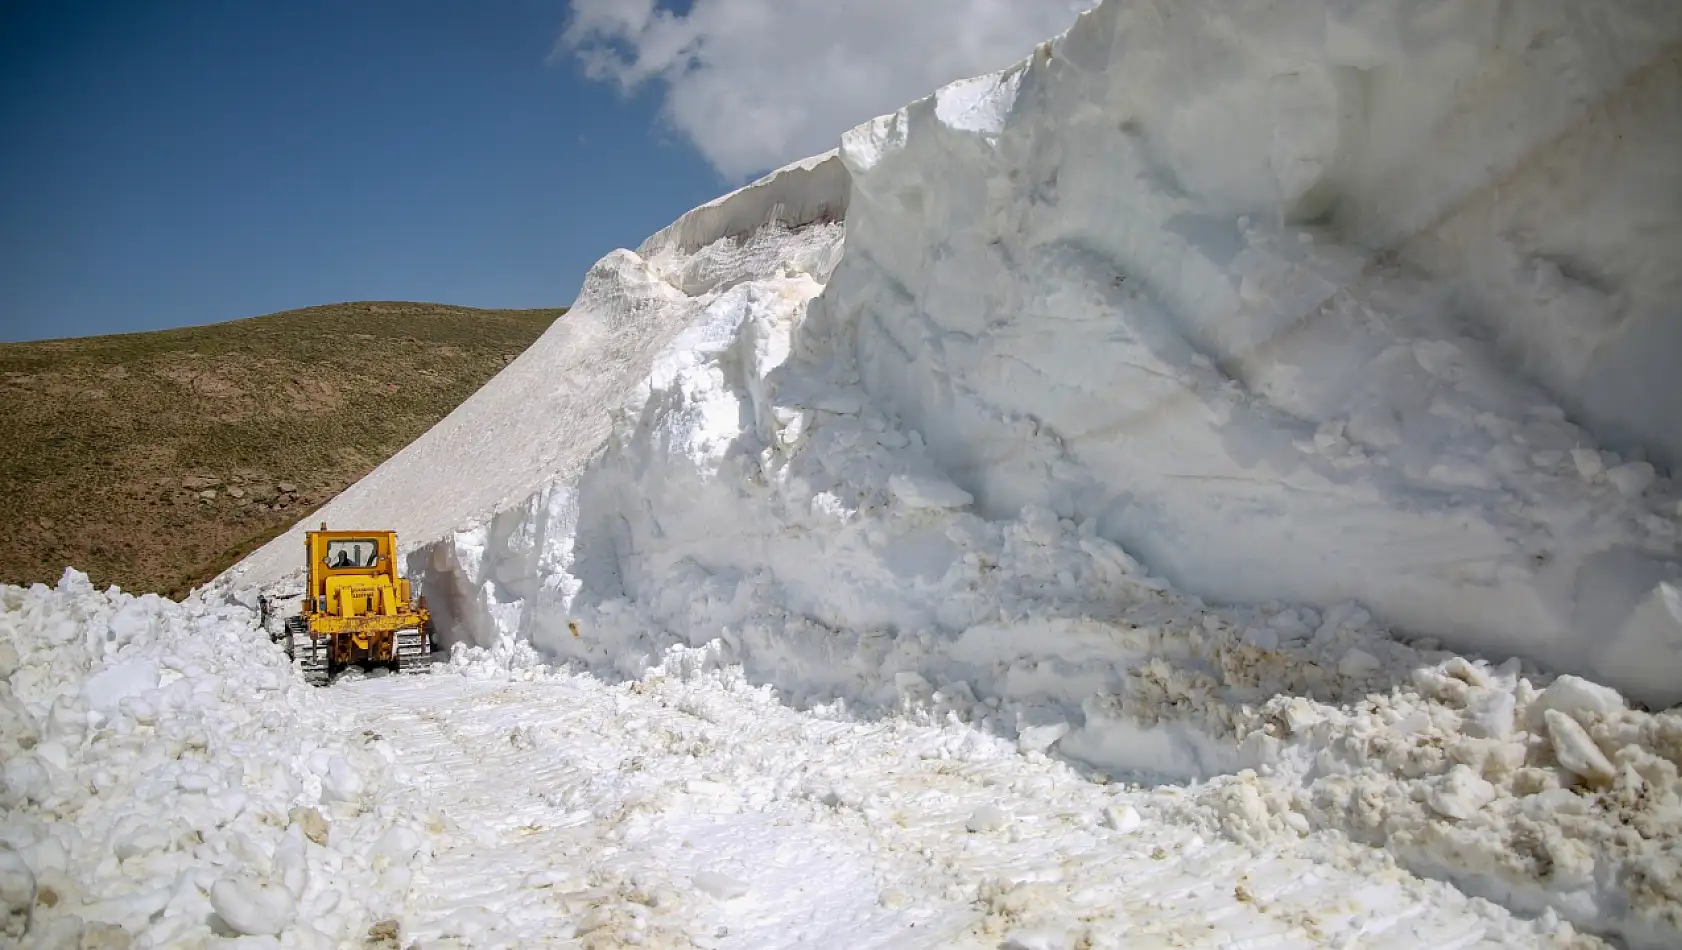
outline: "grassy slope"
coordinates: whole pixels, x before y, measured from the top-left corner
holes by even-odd
[[[203,327],[0,346],[0,583],[55,582],[67,564],[87,571],[96,583],[180,596],[295,522],[431,427],[534,341],[565,310],[493,311],[425,304],[360,302],[303,309]],[[194,479],[215,483],[213,501],[199,497],[205,486]]]

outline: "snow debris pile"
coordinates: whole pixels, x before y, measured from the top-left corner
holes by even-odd
[[[1682,5],[1656,0],[1494,2],[1107,0],[1016,68],[961,83],[849,132],[838,151],[780,170],[596,265],[569,318],[437,427],[324,509],[327,520],[395,527],[447,637],[637,677],[675,646],[718,642],[750,676],[796,703],[954,718],[1100,770],[1198,781],[1184,818],[1255,843],[1333,832],[1516,909],[1551,913],[1639,948],[1682,945],[1679,716],[1659,710],[1682,702],[1682,378],[1670,371],[1681,340],[1682,213],[1652,196],[1681,190]],[[280,581],[297,540],[285,536],[216,582],[228,590]]]
[[[320,697],[293,676],[283,655],[257,630],[250,610],[194,596],[182,603],[93,588],[81,573],[68,570],[57,587],[0,587],[0,758],[5,761],[0,842],[1,943],[28,937],[28,947],[197,947],[242,935],[269,939],[249,946],[338,947],[402,908],[415,855],[388,847],[417,819],[392,808],[380,742],[335,719]]]
[[[1548,911],[1526,919],[1443,884],[1399,872],[1390,856],[1330,832],[1271,838],[1258,846],[1221,833],[1201,792],[1094,780],[1067,762],[945,716],[895,715],[864,723],[836,703],[795,711],[769,688],[749,682],[722,642],[670,650],[635,678],[611,684],[589,673],[545,667],[524,642],[503,640],[487,648],[456,646],[443,675],[426,684],[400,678],[354,684],[343,693],[384,733],[412,747],[472,750],[474,781],[439,784],[447,813],[472,827],[504,829],[444,853],[424,875],[445,894],[471,889],[477,906],[520,927],[528,946],[583,899],[604,911],[624,902],[642,903],[638,946],[656,946],[675,922],[702,947],[1116,948],[1140,946],[1308,945],[1382,947],[1605,947]],[[461,926],[447,902],[420,907],[405,929],[423,939]],[[1254,810],[1255,788],[1239,779],[1226,786],[1222,799]],[[493,865],[505,887],[470,886]],[[561,863],[555,871],[528,872],[532,858]],[[609,886],[583,886],[612,868]],[[530,875],[544,890],[511,886]],[[427,715],[440,704],[453,710],[447,718]],[[406,731],[429,735],[420,744],[403,739]]]

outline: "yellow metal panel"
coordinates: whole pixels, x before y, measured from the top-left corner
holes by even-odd
[[[393,631],[421,626],[429,618],[426,611],[409,611],[389,616],[366,616],[343,618],[318,614],[310,619],[311,634],[320,635],[350,633],[365,633],[375,631]]]

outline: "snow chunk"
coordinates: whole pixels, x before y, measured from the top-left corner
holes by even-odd
[[[83,701],[90,709],[105,713],[121,708],[123,701],[157,688],[159,683],[159,670],[157,664],[150,660],[140,659],[111,666],[87,680],[83,685],[80,694]]]
[[[741,897],[748,893],[749,887],[745,882],[730,876],[714,871],[702,871],[695,874],[692,880],[696,889],[719,900],[726,901]]]
[[[1457,765],[1446,774],[1433,783],[1427,795],[1427,804],[1440,815],[1458,820],[1468,820],[1497,798],[1496,788],[1466,765]]]
[[[1474,737],[1501,740],[1509,739],[1514,731],[1516,702],[1512,693],[1499,690],[1486,690],[1477,694],[1467,706],[1464,722],[1465,733]]]
[[[1010,821],[1010,817],[1005,811],[994,805],[988,804],[975,809],[966,820],[966,829],[973,833],[978,833],[996,831],[1006,827]]]
[[[1591,481],[1606,472],[1605,465],[1601,455],[1598,451],[1588,448],[1573,448],[1570,453],[1575,467],[1581,477],[1586,481]]]
[[[1595,784],[1608,784],[1616,773],[1614,767],[1578,722],[1556,709],[1547,709],[1544,714],[1547,728],[1555,754],[1562,766],[1571,772]]]
[[[1137,809],[1129,804],[1123,803],[1107,807],[1104,812],[1104,821],[1107,826],[1118,833],[1124,834],[1132,832],[1141,826],[1143,819]]]
[[[322,776],[322,799],[329,802],[356,802],[364,789],[363,780],[355,768],[343,756],[335,756],[330,761]]]
[[[1048,724],[1025,727],[1021,730],[1017,741],[1018,749],[1023,752],[1044,752],[1063,738],[1071,729],[1067,721]]]
[[[1606,474],[1608,481],[1622,494],[1629,497],[1639,497],[1652,485],[1656,478],[1656,471],[1653,465],[1643,460],[1624,464],[1610,470]]]
[[[1548,686],[1537,699],[1534,709],[1538,713],[1550,710],[1557,710],[1585,724],[1604,718],[1617,716],[1627,708],[1623,697],[1615,690],[1573,675],[1567,674],[1561,676]]]
[[[29,926],[37,896],[36,881],[30,867],[18,853],[9,846],[0,843],[0,915],[0,934],[13,939],[21,939]]]
[[[230,928],[244,935],[277,935],[291,925],[296,917],[297,909],[293,895],[284,887],[246,875],[222,878],[212,885],[209,894],[210,902],[215,911]]]
[[[156,602],[149,598],[141,598],[129,602],[120,608],[110,619],[107,624],[110,640],[119,645],[131,642],[153,631],[156,623]]]
[[[999,945],[1001,950],[1072,950],[1077,944],[1077,936],[1065,928],[1047,926],[1013,930],[1006,934],[1003,942]]]
[[[1358,679],[1375,673],[1383,668],[1382,662],[1370,652],[1359,648],[1352,648],[1343,655],[1338,664],[1339,673],[1352,679]]]
[[[889,477],[889,487],[898,499],[908,507],[918,509],[953,509],[965,507],[973,502],[973,495],[947,480],[929,476],[900,473]]]

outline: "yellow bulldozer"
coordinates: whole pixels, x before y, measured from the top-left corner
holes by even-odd
[[[287,617],[281,631],[269,634],[274,641],[284,640],[284,649],[306,681],[319,686],[329,683],[335,674],[353,666],[368,669],[386,668],[398,673],[424,670],[432,653],[432,627],[424,596],[411,600],[410,581],[398,575],[395,531],[328,530],[324,521],[318,530],[305,532],[307,586],[302,595],[298,614]],[[271,602],[265,597],[260,606],[265,626]]]

